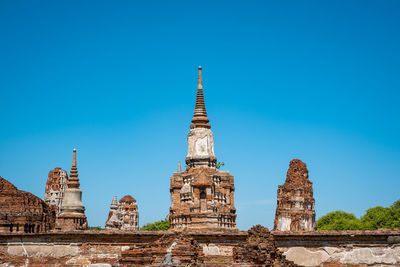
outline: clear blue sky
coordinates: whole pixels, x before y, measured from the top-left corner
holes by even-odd
[[[0,1],[0,174],[21,189],[29,191],[43,198],[48,171],[58,166],[70,171],[73,148],[77,148],[78,169],[89,225],[104,225],[112,198],[130,194],[138,200],[141,224],[164,218],[168,213],[170,203],[169,178],[176,169],[178,161],[184,162],[187,151],[186,138],[193,112],[197,82],[197,66],[202,65],[206,106],[214,134],[216,156],[235,177],[237,218],[239,229],[247,229],[256,223],[272,228],[275,211],[277,186],[284,183],[289,161],[297,157],[307,163],[314,188],[317,217],[338,209],[362,215],[367,208],[380,205],[387,206],[400,198],[400,15],[400,1],[188,1]]]

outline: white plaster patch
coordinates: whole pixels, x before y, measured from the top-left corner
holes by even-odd
[[[128,246],[122,246],[121,249],[121,251],[124,251],[129,250],[130,247]]]
[[[203,252],[205,256],[208,256],[221,255],[220,250],[215,244],[210,244],[208,245],[204,245],[203,248]]]
[[[309,267],[313,266],[317,266],[329,259],[329,254],[324,251],[315,251],[317,252],[307,250],[303,247],[295,247],[291,248],[286,252],[284,254],[288,260],[292,261],[297,264],[300,265]]]
[[[278,220],[278,224],[277,229],[281,231],[290,231],[291,219],[290,217],[284,216],[279,216]]]
[[[324,251],[328,253],[330,255],[331,255],[339,251],[339,249],[334,247],[324,247]]]
[[[40,257],[45,257],[49,256],[58,258],[59,257],[71,256],[75,256],[79,254],[79,248],[77,244],[63,245],[56,245],[49,243],[50,244],[34,243],[8,243],[8,252],[10,255],[17,256]]]
[[[66,262],[67,265],[71,265],[86,266],[90,265],[91,263],[87,257],[83,256],[80,256],[72,258]]]
[[[345,264],[396,264],[400,263],[400,250],[395,248],[396,249],[387,248],[382,250],[381,248],[355,248],[350,251],[342,252],[343,256],[340,260],[340,263]]]

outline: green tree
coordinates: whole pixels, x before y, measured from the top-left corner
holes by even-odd
[[[400,210],[400,200],[398,200],[394,202],[390,207],[395,210]]]
[[[373,230],[381,228],[392,229],[400,229],[400,200],[396,200],[390,207],[383,207],[379,206],[368,209],[364,215],[359,219],[354,216],[354,214],[348,213],[341,211],[337,211],[331,212],[320,218],[318,220],[316,223],[317,230]]]
[[[163,220],[157,221],[153,223],[149,223],[145,225],[141,228],[141,230],[146,231],[165,231],[169,229],[170,225],[169,221],[167,219]]]
[[[367,210],[365,214],[362,216],[361,221],[362,225],[362,229],[367,230],[373,230],[381,228],[391,228],[391,223],[392,225],[393,218],[391,214],[391,208],[389,208],[378,206],[379,207],[374,207]]]
[[[380,206],[368,209],[365,214],[361,219],[362,224],[362,228],[366,230],[372,230],[382,228],[391,229],[400,228],[400,200],[396,200],[390,207],[380,207]]]
[[[323,216],[317,220],[316,225],[317,230],[357,230],[361,229],[361,223],[359,219],[355,217],[355,215],[351,213],[349,213],[342,211],[333,211]]]
[[[392,217],[391,228],[395,228],[400,229],[400,200],[395,201],[390,207],[391,211],[390,212]]]

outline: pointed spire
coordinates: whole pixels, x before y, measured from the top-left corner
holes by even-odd
[[[178,170],[176,171],[181,172],[181,163],[179,160],[178,165]]]
[[[73,149],[73,154],[72,167],[77,167],[76,158],[76,149]]]
[[[206,128],[211,128],[211,125],[208,124],[209,120],[207,117],[207,115],[203,93],[202,80],[201,72],[202,68],[200,65],[198,68],[199,72],[198,77],[198,88],[196,100],[196,103],[193,117],[192,122],[191,128],[195,128],[199,127]]]
[[[112,202],[110,206],[111,209],[117,209],[118,207],[117,196],[114,196],[112,200]]]
[[[73,149],[73,156],[72,165],[70,173],[70,177],[68,181],[68,188],[79,188],[80,184],[79,182],[77,166],[76,155],[76,149]]]

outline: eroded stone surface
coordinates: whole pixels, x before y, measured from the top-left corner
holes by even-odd
[[[27,243],[23,244],[13,243],[8,244],[8,253],[11,255],[16,256],[39,257],[54,257],[59,258],[57,257],[75,256],[79,254],[79,248],[77,244],[63,245],[45,244],[41,243],[37,244],[31,243],[32,244]]]
[[[288,260],[292,261],[299,265],[304,266],[318,266],[329,259],[329,257],[328,253],[322,250],[316,251],[310,251],[303,247],[293,247],[295,248],[291,248],[286,252],[284,254]]]
[[[321,266],[324,264],[338,263],[344,266],[365,264],[369,266],[382,266],[381,264],[388,266],[400,266],[400,247],[356,247],[348,248],[328,247],[313,249],[302,247],[291,247],[284,254],[288,259],[302,266]]]
[[[400,247],[392,249],[388,248],[386,249],[374,248],[355,248],[350,251],[345,251],[340,253],[336,253],[331,256],[333,257],[335,256],[340,258],[340,263],[345,264],[358,264],[362,263],[371,265],[372,264],[400,264]]]

